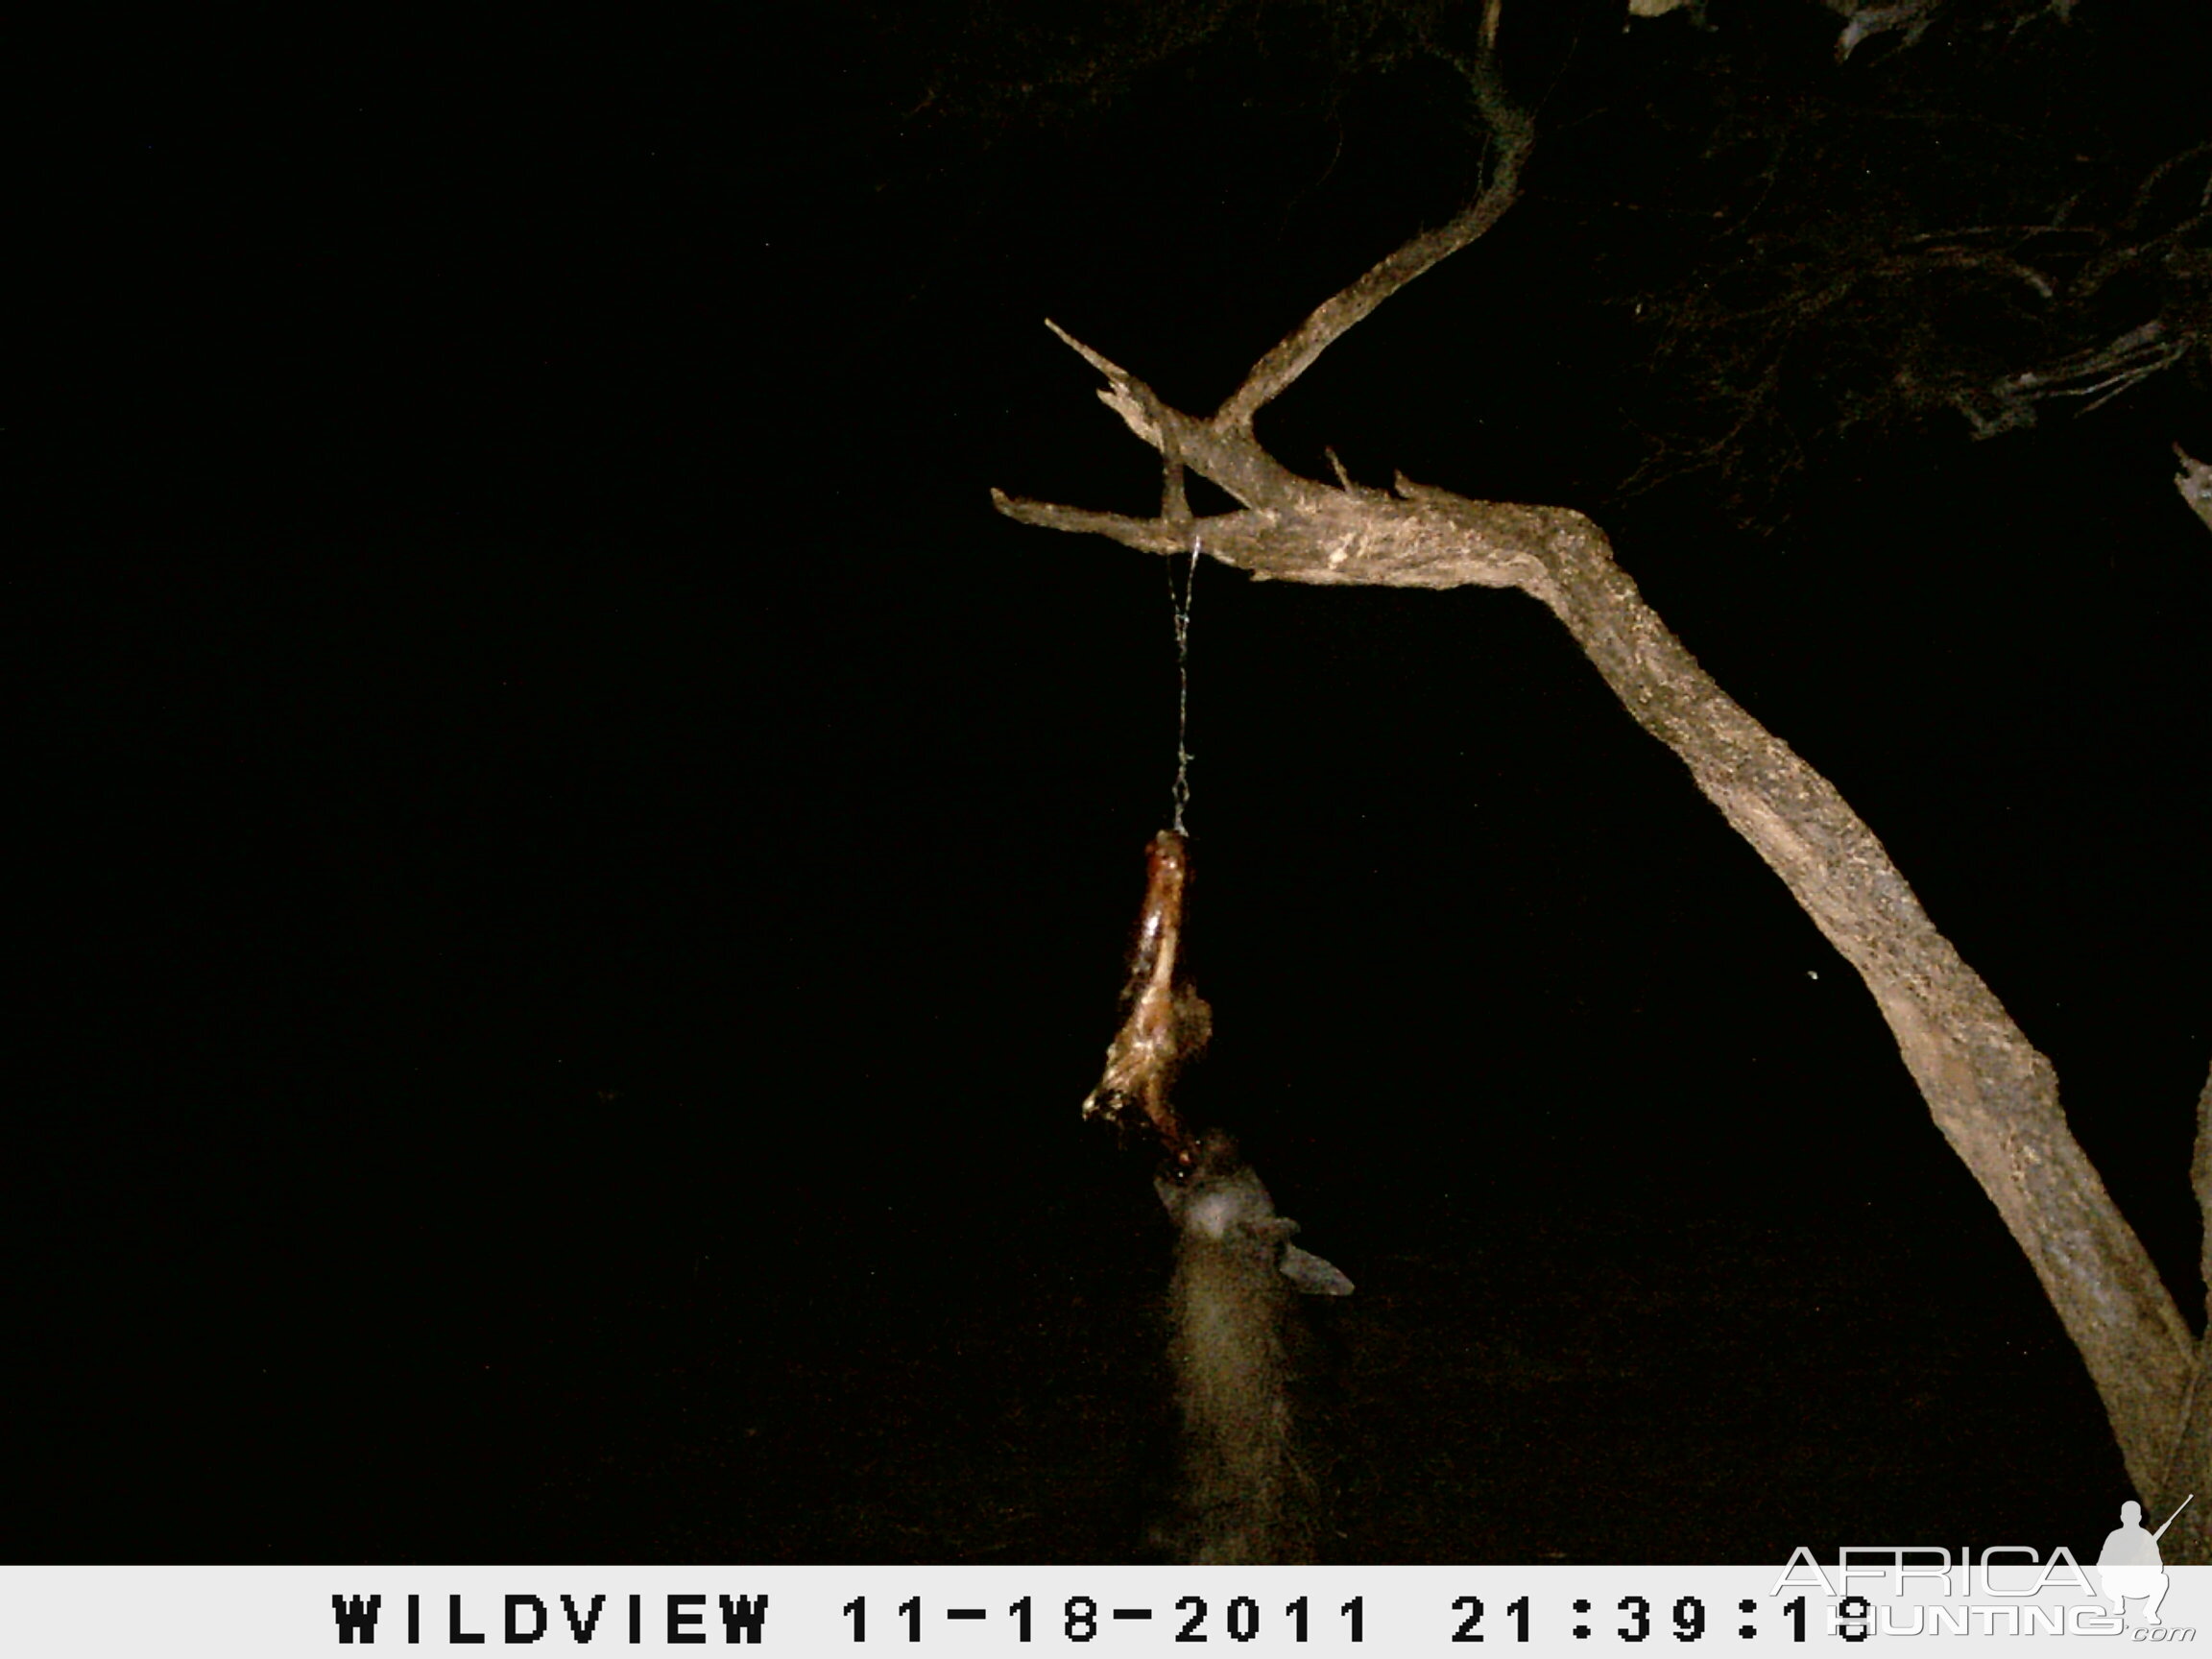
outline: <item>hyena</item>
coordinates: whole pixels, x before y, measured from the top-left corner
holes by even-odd
[[[1298,1457],[1290,1392],[1294,1293],[1346,1296],[1354,1286],[1336,1267],[1289,1241],[1298,1224],[1277,1214],[1267,1190],[1226,1135],[1210,1130],[1199,1138],[1190,1169],[1168,1168],[1154,1184],[1179,1234],[1170,1290],[1170,1358],[1182,1425],[1181,1512],[1172,1542],[1179,1556],[1196,1563],[1295,1562],[1313,1558],[1314,1483]]]

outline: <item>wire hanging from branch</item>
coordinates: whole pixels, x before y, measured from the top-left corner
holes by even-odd
[[[1202,538],[1193,533],[1189,568],[1179,594],[1176,589],[1173,564],[1167,566],[1178,659],[1178,715],[1177,766],[1172,798],[1172,829],[1179,836],[1187,833],[1185,821],[1190,792],[1189,779],[1190,756],[1188,738],[1188,713],[1190,680],[1190,630],[1196,573],[1202,553]]]

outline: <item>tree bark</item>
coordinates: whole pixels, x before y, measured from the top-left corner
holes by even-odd
[[[1262,577],[1325,583],[1442,588],[1465,585],[1521,588],[1554,612],[1636,721],[1683,758],[1699,789],[1766,861],[1870,989],[1940,1130],[1999,1210],[2087,1364],[2139,1492],[2158,1489],[2195,1358],[2190,1334],[2149,1257],[2071,1133],[2059,1103],[2055,1071],[1932,922],[1878,840],[1831,784],[1724,693],[1645,601],[1593,521],[1571,510],[1475,501],[1400,480],[1396,495],[1332,490],[1303,479],[1253,490],[1268,469],[1217,435],[1193,430],[1179,443],[1185,462],[1224,487],[1280,504],[1204,520],[1196,530],[1207,554]],[[1189,535],[1161,520],[1121,520],[998,496],[1001,510],[1025,522],[1099,531],[1157,552],[1183,551]]]
[[[2200,1272],[2207,1287],[2207,1325],[2198,1346],[2171,1455],[2151,1508],[2150,1524],[2171,1514],[2193,1493],[2212,1501],[2212,1387],[2206,1386],[2205,1369],[2212,1357],[2212,1072],[2208,1074],[2198,1102],[2198,1125],[2191,1178],[2201,1222]],[[2167,1562],[2212,1562],[2212,1515],[2201,1514],[2207,1503],[2193,1503],[2181,1512],[2160,1545]]]
[[[1827,781],[1727,696],[1645,601],[1595,522],[1571,509],[1473,500],[1399,478],[1391,493],[1360,487],[1338,470],[1334,488],[1289,471],[1256,441],[1252,417],[1344,331],[1396,289],[1494,224],[1511,202],[1530,140],[1490,88],[1482,100],[1503,144],[1495,177],[1480,199],[1441,230],[1416,238],[1317,310],[1265,357],[1214,417],[1199,420],[1165,405],[1141,380],[1053,326],[1107,380],[1098,397],[1163,457],[1166,484],[1161,515],[1140,519],[994,494],[998,511],[1031,525],[1105,535],[1150,553],[1188,554],[1193,546],[1258,578],[1345,585],[1519,588],[1553,612],[1635,720],[1684,760],[1696,786],[1754,848],[1870,990],[1940,1130],[2001,1214],[2090,1370],[2137,1493],[2149,1497],[2204,1466],[2205,1440],[2179,1435],[2197,1359],[2189,1332],[2146,1252],[2068,1128],[2053,1069],[1933,923],[1875,835]],[[1183,469],[1193,469],[1238,499],[1238,510],[1196,520],[1184,503]],[[2169,1538],[2168,1559],[2200,1559],[2212,1537],[2189,1531],[2196,1554],[2180,1553],[2180,1525]],[[2198,1182],[2212,1215],[2212,1176],[2200,1152]]]

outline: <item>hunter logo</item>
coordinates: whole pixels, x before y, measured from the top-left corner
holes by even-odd
[[[2158,1541],[2194,1497],[2192,1493],[2154,1534],[2141,1527],[2141,1506],[2131,1500],[2121,1505],[2121,1526],[2106,1535],[2097,1562],[2100,1580],[2115,1616],[2125,1618],[2128,1600],[2143,1600],[2142,1623],[2154,1626],[2161,1623],[2156,1612],[2170,1586],[2158,1547]]]

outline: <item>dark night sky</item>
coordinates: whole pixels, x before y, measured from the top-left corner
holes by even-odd
[[[10,609],[26,622],[16,826],[30,929],[15,1114],[27,1397],[43,1503],[15,1503],[19,1559],[1051,1559],[1117,1556],[1143,1497],[1118,1476],[1158,1445],[1155,1297],[1167,1246],[1142,1167],[1076,1121],[1108,1034],[1144,843],[1167,807],[1175,689],[1166,580],[1153,560],[998,519],[987,490],[1145,512],[1158,479],[1046,315],[1189,407],[1209,407],[1306,309],[1468,191],[1473,157],[1435,109],[1382,84],[1320,120],[1256,66],[1212,60],[1080,119],[992,114],[980,48],[941,78],[971,101],[942,119],[913,113],[927,25],[892,37],[856,10],[771,41],[736,23],[461,39],[152,38],[52,62],[40,120]],[[1302,590],[1200,572],[1190,670],[1196,971],[1218,1022],[1191,1104],[1238,1125],[1286,1210],[1362,1289],[1333,1322],[1346,1559],[1759,1559],[1871,1537],[2094,1546],[2123,1478],[2094,1396],[2018,1252],[1931,1124],[1863,987],[1537,607],[1518,594]],[[1677,37],[1593,31],[1558,76],[1527,202],[1341,342],[1262,423],[1287,463],[1582,508],[1719,683],[1838,783],[2060,1075],[2077,1130],[2195,1320],[2190,1106],[2205,1068],[2206,539],[2168,486],[2173,440],[2212,447],[2179,386],[1979,446],[1942,430],[1816,469],[1774,535],[1738,534],[1687,490],[1624,499],[1635,340],[1602,296],[1639,233],[1585,245],[1608,108],[1662,94]]]

